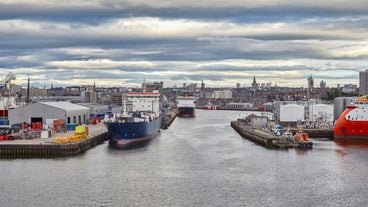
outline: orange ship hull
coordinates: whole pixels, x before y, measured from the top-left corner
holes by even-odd
[[[358,142],[368,142],[368,120],[360,120],[346,119],[347,114],[351,111],[357,108],[357,106],[348,106],[345,110],[341,115],[337,121],[334,128],[334,140],[337,141]]]

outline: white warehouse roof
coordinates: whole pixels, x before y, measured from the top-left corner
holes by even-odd
[[[68,102],[64,101],[66,102],[41,102],[39,103],[43,104],[57,108],[62,109],[67,111],[71,111],[88,110],[89,112],[89,108],[84,106],[79,105]]]

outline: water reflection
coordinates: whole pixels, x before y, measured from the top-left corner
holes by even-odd
[[[0,166],[4,176],[0,177],[2,195],[0,199],[2,206],[155,206],[309,206],[365,206],[368,200],[364,192],[368,192],[368,182],[365,175],[368,170],[368,145],[343,145],[330,141],[313,139],[314,145],[312,150],[293,149],[285,150],[268,149],[244,139],[231,128],[230,122],[238,117],[239,112],[227,111],[211,111],[197,110],[196,119],[176,119],[169,129],[161,131],[160,135],[143,147],[129,150],[121,150],[109,149],[107,143],[95,147],[80,156],[64,159],[30,159],[0,160]]]

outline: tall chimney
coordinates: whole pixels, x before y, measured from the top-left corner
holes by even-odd
[[[30,79],[28,76],[27,90],[26,104],[27,103],[31,102],[30,101]]]

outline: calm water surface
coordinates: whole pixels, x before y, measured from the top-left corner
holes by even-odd
[[[230,122],[246,114],[246,112],[226,111],[209,111],[197,110],[197,116],[193,119],[177,118],[169,129],[161,131],[160,135],[143,148],[124,151],[109,149],[107,143],[100,145],[77,157],[50,159],[24,159],[0,160],[1,175],[0,180],[0,206],[202,206],[368,206],[368,146],[340,146],[331,141],[322,141],[314,140],[314,149],[307,151],[295,149],[285,150],[270,150],[242,138],[230,127]]]

